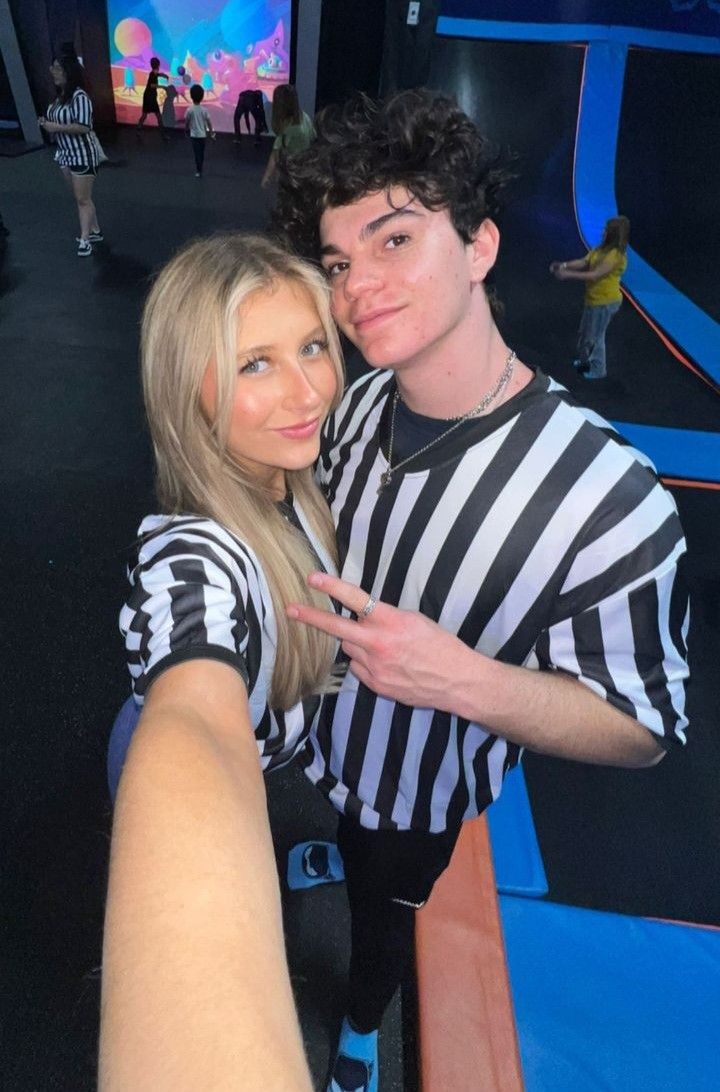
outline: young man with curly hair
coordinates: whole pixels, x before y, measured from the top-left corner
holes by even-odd
[[[319,473],[336,521],[343,580],[316,573],[310,580],[346,606],[343,619],[306,607],[291,608],[291,616],[338,636],[350,662],[340,695],[329,699],[306,756],[306,771],[340,812],[339,836],[352,915],[350,998],[329,1090],[377,1089],[377,1030],[411,954],[414,916],[449,861],[462,822],[479,814],[499,795],[505,773],[518,762],[523,747],[573,760],[630,767],[652,766],[684,736],[687,596],[676,566],[686,547],[674,504],[645,458],[625,444],[605,421],[576,405],[564,387],[518,360],[497,329],[485,285],[498,253],[497,196],[504,177],[472,121],[451,100],[422,91],[401,93],[380,104],[363,97],[319,116],[317,139],[308,151],[288,161],[280,185],[276,221],[291,246],[321,262],[330,281],[335,320],[374,370],[353,384],[327,426]]]

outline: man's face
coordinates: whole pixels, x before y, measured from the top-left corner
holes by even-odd
[[[474,246],[463,242],[453,226],[447,210],[430,211],[399,186],[388,191],[367,195],[351,205],[326,209],[320,221],[321,258],[331,282],[333,314],[340,328],[355,343],[371,366],[402,368],[437,353],[439,357],[462,339],[462,333],[470,319],[474,289],[485,297],[481,283],[488,267],[479,268]]]

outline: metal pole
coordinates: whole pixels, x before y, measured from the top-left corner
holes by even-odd
[[[30,91],[15,31],[8,0],[0,0],[0,53],[3,59],[24,139],[29,145],[43,145],[42,136],[38,125],[36,112]]]

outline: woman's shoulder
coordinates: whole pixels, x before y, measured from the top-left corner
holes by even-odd
[[[249,547],[225,527],[212,518],[193,514],[152,514],[145,518],[138,529],[137,540],[137,562],[143,568],[163,564],[172,564],[176,558],[195,556],[207,563],[214,563],[226,568],[240,569],[246,577],[249,564],[253,568],[257,567],[256,559]]]
[[[611,262],[615,266],[627,262],[626,252],[617,247],[610,247],[612,248],[600,249],[597,250],[599,261],[605,262]]]

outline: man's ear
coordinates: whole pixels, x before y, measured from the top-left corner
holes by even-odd
[[[471,279],[473,283],[479,283],[483,281],[496,262],[500,238],[499,230],[493,220],[485,218],[476,230],[470,243],[471,251]]]

